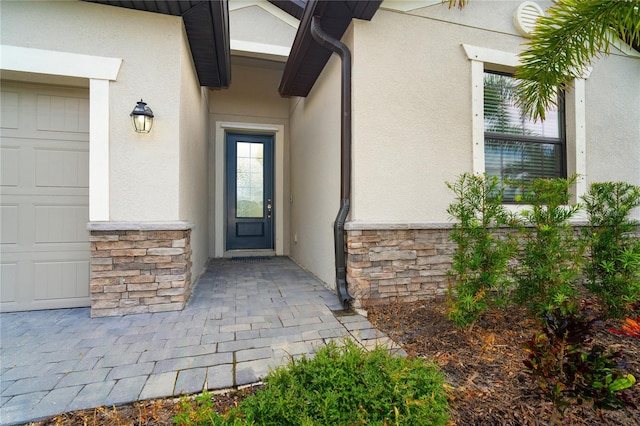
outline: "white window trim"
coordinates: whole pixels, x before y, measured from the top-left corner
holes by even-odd
[[[275,254],[280,256],[284,254],[284,160],[284,125],[269,124],[215,121],[215,206],[215,226],[214,257],[224,257],[226,251],[225,246],[226,237],[225,214],[225,144],[227,131],[268,134],[274,135],[275,150],[274,167],[274,201],[276,214],[275,219]]]
[[[521,63],[517,54],[465,44],[461,44],[471,64],[472,80],[472,130],[473,152],[473,174],[483,174],[485,170],[484,141],[484,73],[486,64],[490,65],[490,68],[497,70],[512,71]],[[572,90],[566,93],[573,105],[573,117],[567,117],[567,123],[574,123],[575,145],[575,171],[580,177],[576,183],[576,195],[579,200],[586,192],[586,142],[585,93],[585,80],[589,75],[589,69],[582,78],[574,80]],[[567,148],[571,145],[567,139]],[[567,155],[571,154],[567,150]]]
[[[1,56],[0,69],[21,72],[74,77],[89,79],[90,114],[89,185],[89,221],[109,221],[109,101],[109,81],[116,81],[123,59],[21,47],[6,45],[0,45]]]

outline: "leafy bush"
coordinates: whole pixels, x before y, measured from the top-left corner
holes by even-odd
[[[620,392],[636,383],[632,374],[626,374],[619,369],[617,360],[621,358],[622,352],[607,351],[600,346],[587,347],[591,340],[591,328],[595,321],[569,314],[565,315],[558,310],[544,315],[545,328],[543,332],[535,336],[524,344],[529,356],[524,362],[525,367],[543,392],[560,411],[571,403],[581,404],[585,401],[591,401],[595,408],[615,409],[624,405],[624,395]]]
[[[560,178],[533,180],[521,199],[526,204],[530,205],[530,209],[525,210],[521,213],[530,226],[523,227],[524,241],[519,272],[516,298],[519,303],[527,305],[532,312],[540,314],[559,308],[566,312],[572,312],[576,310],[577,287],[579,275],[583,262],[582,254],[584,250],[579,240],[575,238],[574,231],[568,222],[579,209],[579,205],[569,205],[570,194],[569,190],[576,180],[575,176],[568,179]]]
[[[457,326],[466,326],[474,323],[480,314],[488,308],[490,304],[503,302],[507,299],[508,289],[511,283],[507,274],[509,261],[517,250],[517,242],[510,234],[500,238],[498,234],[500,228],[514,223],[514,218],[502,204],[502,190],[496,177],[479,176],[468,174],[462,174],[455,183],[446,183],[454,193],[456,198],[446,211],[455,221],[450,237],[457,244],[450,273],[455,278],[454,291],[449,291],[450,312],[449,317]]]
[[[584,233],[588,247],[589,261],[586,267],[587,288],[599,297],[608,315],[618,317],[624,314],[629,303],[636,301],[640,298],[640,240],[632,234],[639,224],[629,218],[632,209],[640,206],[640,187],[623,182],[606,182],[602,183],[593,183],[583,199],[590,222]]]
[[[342,347],[332,342],[319,350],[313,358],[303,357],[271,372],[265,379],[266,387],[241,402],[238,408],[224,416],[216,415],[202,417],[203,422],[180,423],[183,417],[177,416],[175,423],[189,425],[259,424],[264,425],[342,425],[355,424],[382,425],[390,424],[407,425],[445,425],[448,420],[448,404],[443,386],[444,376],[435,365],[426,363],[422,360],[410,360],[398,357],[391,357],[385,348],[380,347],[370,352],[366,352],[348,339]],[[200,417],[192,415],[195,420]]]

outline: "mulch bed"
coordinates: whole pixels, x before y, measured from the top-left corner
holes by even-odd
[[[523,309],[514,307],[484,315],[471,329],[457,329],[446,317],[446,302],[442,300],[424,301],[369,309],[369,320],[402,346],[410,356],[435,360],[446,374],[450,399],[452,425],[610,425],[640,426],[640,382],[628,391],[630,400],[639,408],[627,407],[613,411],[597,411],[587,405],[570,407],[560,416],[555,415],[552,403],[547,400],[524,370],[522,362],[527,356],[521,344],[539,331],[538,323],[528,317]],[[105,407],[62,414],[32,425],[43,426],[91,425],[100,426],[147,425],[170,425],[180,405],[179,398],[138,402],[120,407]],[[623,349],[627,363],[626,370],[640,380],[640,339],[616,335],[609,332],[609,328],[619,328],[622,320],[611,320],[598,326],[593,337],[593,342],[616,350]],[[213,396],[219,411],[223,413],[255,389],[248,388],[242,391]]]
[[[452,422],[457,425],[545,425],[555,423],[565,425],[618,425],[631,426],[640,425],[640,382],[627,391],[631,401],[638,408],[627,407],[613,411],[605,410],[597,411],[586,405],[580,407],[570,406],[561,417],[554,418],[554,406],[545,397],[526,373],[522,361],[528,356],[522,346],[523,342],[541,331],[536,321],[528,317],[525,310],[519,307],[513,307],[484,315],[470,330],[456,328],[447,318],[447,306],[445,300],[432,300],[373,309],[369,310],[369,318],[377,327],[403,346],[410,356],[435,359],[446,375],[449,388]],[[621,320],[610,320],[594,327],[593,342],[616,350],[623,349],[627,365],[626,370],[640,380],[640,339],[612,334],[608,329],[620,328]]]

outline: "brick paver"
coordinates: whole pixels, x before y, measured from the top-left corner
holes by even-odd
[[[241,262],[214,259],[196,284],[190,301],[183,311],[150,313],[108,318],[91,318],[87,308],[0,314],[0,424],[5,425],[28,422],[66,411],[132,402],[136,400],[163,397],[250,384],[261,380],[270,370],[294,357],[311,353],[326,342],[351,337],[367,348],[382,344],[394,350],[402,351],[360,315],[345,315],[334,294],[287,258],[272,258],[261,262]]]

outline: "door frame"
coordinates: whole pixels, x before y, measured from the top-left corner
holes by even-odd
[[[226,137],[225,165],[226,169],[225,177],[226,201],[225,215],[226,241],[225,246],[227,251],[248,250],[252,251],[263,250],[274,251],[275,246],[274,229],[275,218],[278,213],[274,208],[273,200],[274,196],[274,136],[270,134],[237,133],[227,132]],[[254,217],[238,216],[238,147],[240,143],[262,146],[263,157],[262,166],[262,188],[260,216]],[[261,234],[257,234],[256,225],[262,229]],[[244,229],[244,234],[239,236],[240,228]],[[229,247],[233,245],[237,247]]]
[[[226,194],[225,190],[226,180],[225,176],[226,142],[226,133],[251,133],[269,135],[273,135],[274,139],[274,192],[273,196],[275,209],[274,234],[274,250],[266,250],[276,255],[284,255],[284,141],[284,125],[274,124],[248,123],[220,121],[215,121],[215,145],[213,162],[215,169],[210,187],[215,187],[212,210],[214,214],[214,231],[211,236],[214,249],[213,256],[218,257],[232,256],[236,253],[246,251],[238,250],[226,251],[226,229],[225,202]]]

